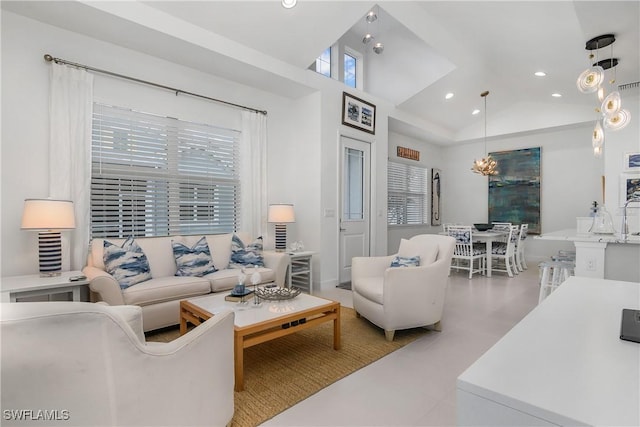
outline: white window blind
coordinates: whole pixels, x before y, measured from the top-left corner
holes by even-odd
[[[92,237],[164,236],[182,234],[204,234],[230,232],[238,230],[240,215],[239,147],[240,131],[193,123],[96,103],[94,104],[92,138],[91,225]]]
[[[428,172],[427,168],[409,165],[402,163],[388,162],[388,209],[387,220],[389,225],[429,224],[428,201]]]

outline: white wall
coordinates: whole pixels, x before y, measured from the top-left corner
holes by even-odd
[[[601,200],[599,183],[602,172],[602,162],[592,156],[590,140],[584,138],[585,131],[588,136],[590,131],[586,125],[574,128],[552,129],[520,135],[514,135],[486,141],[488,152],[535,147],[541,147],[541,227],[543,233],[576,227],[576,216],[587,216],[592,200]],[[442,195],[444,208],[442,214],[443,222],[475,223],[488,221],[488,178],[473,173],[470,169],[473,160],[483,155],[484,147],[482,141],[448,149],[445,154],[446,159],[443,171]],[[530,258],[537,259],[547,257],[561,248],[570,250],[572,245],[542,242],[529,239],[527,243],[527,251]]]
[[[576,228],[576,216],[589,216],[589,207],[594,200],[602,205],[602,193],[601,176],[606,176],[605,204],[613,216],[617,231],[620,231],[619,187],[620,177],[623,173],[622,166],[623,152],[640,152],[638,119],[626,128],[617,132],[607,132],[604,158],[595,158],[592,153],[591,134],[594,123],[589,123],[570,127],[550,129],[518,135],[510,135],[488,140],[488,152],[541,146],[541,224],[543,233]],[[483,155],[484,148],[482,141],[446,149],[443,167],[442,194],[443,203],[442,218],[443,222],[473,223],[486,221],[488,212],[488,179],[474,174],[469,170],[473,160]],[[637,260],[638,248],[632,245],[607,249],[613,255],[611,260],[607,261],[606,278],[635,281],[640,281],[640,271]],[[572,243],[543,241],[530,238],[527,242],[527,257],[534,262],[546,259],[560,249],[575,250]],[[624,107],[631,109],[633,118],[638,117],[637,99],[627,96]],[[638,222],[638,208],[629,209],[633,221]]]
[[[45,53],[147,80],[269,111],[268,120],[268,139],[287,145],[291,142],[290,117],[299,107],[288,99],[225,80],[143,54],[37,22],[3,10],[2,17],[2,217],[2,249],[1,274],[5,276],[37,273],[37,250],[35,233],[20,231],[20,220],[24,198],[48,196],[48,118],[49,64],[42,59]],[[101,75],[95,73],[94,98],[99,101],[180,118],[232,127],[240,129],[240,111],[214,103],[185,95],[177,96],[171,92]],[[277,182],[287,158],[272,159],[270,163],[273,180]],[[280,200],[280,193],[272,195]]]

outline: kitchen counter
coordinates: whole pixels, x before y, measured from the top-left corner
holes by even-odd
[[[568,241],[573,242],[576,249],[576,260],[575,275],[584,277],[605,278],[606,249],[608,245],[619,245],[626,248],[627,253],[632,246],[636,251],[640,242],[640,236],[634,235],[629,235],[625,241],[619,234],[594,234],[586,232],[579,232],[575,229],[566,229],[553,232],[545,233],[533,238],[538,240],[559,241]]]
[[[640,244],[640,236],[630,234],[626,240],[621,237],[620,234],[602,234],[582,233],[578,233],[576,229],[566,229],[563,230],[547,233],[534,237],[534,239],[547,240],[562,241],[585,242],[605,243],[628,244]]]
[[[622,308],[640,309],[640,283],[571,277],[531,312],[457,379],[457,403],[458,425],[489,426],[589,425],[594,426],[639,426],[640,420],[640,344],[619,339]]]

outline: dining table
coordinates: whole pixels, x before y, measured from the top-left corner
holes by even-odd
[[[493,242],[498,238],[507,234],[507,231],[497,230],[492,230],[480,231],[471,226],[472,234],[472,238],[474,242],[476,241],[484,243],[486,246],[486,276],[491,278],[492,274],[492,250]],[[448,235],[448,232],[441,232],[438,234],[444,235]]]
[[[492,274],[492,246],[494,241],[501,236],[504,236],[509,233],[506,231],[496,230],[478,231],[472,227],[472,235],[473,241],[477,241],[485,243],[486,247],[486,276],[491,278]]]

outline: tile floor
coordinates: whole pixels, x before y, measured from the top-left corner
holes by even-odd
[[[495,272],[492,278],[477,276],[470,280],[463,271],[451,274],[446,298],[442,332],[433,332],[335,383],[262,424],[268,426],[451,426],[456,424],[455,407],[455,386],[457,377],[538,304],[538,268],[530,265],[529,269],[513,278]],[[323,291],[317,295],[340,301],[345,306],[352,306],[350,290],[332,289]]]

